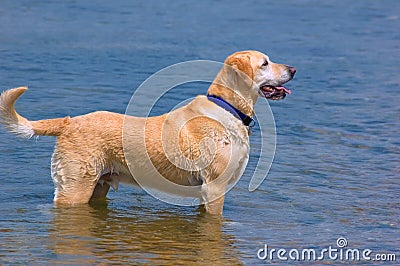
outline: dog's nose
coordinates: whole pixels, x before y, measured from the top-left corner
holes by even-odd
[[[296,68],[295,67],[287,66],[289,67],[289,71],[290,71],[292,76],[294,76],[296,72]]]

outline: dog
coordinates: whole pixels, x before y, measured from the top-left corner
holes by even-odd
[[[56,205],[88,204],[91,200],[105,199],[110,187],[117,189],[119,183],[149,186],[163,191],[163,181],[186,188],[196,187],[201,204],[206,213],[222,215],[225,193],[228,186],[238,180],[245,170],[249,157],[249,127],[253,124],[254,106],[259,97],[275,100],[283,99],[291,91],[281,85],[293,79],[296,72],[295,68],[287,65],[274,63],[263,53],[256,51],[241,51],[230,55],[208,89],[207,95],[199,95],[186,105],[161,116],[142,118],[104,111],[99,111],[75,117],[67,117],[44,120],[30,121],[18,114],[13,107],[15,102],[28,88],[22,87],[6,90],[0,95],[0,121],[8,131],[25,138],[42,135],[58,137],[51,161],[51,174],[55,185],[54,200]],[[152,178],[156,173],[163,179]]]

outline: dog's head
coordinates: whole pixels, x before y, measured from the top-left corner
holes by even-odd
[[[285,98],[286,94],[290,94],[292,92],[283,86],[282,85],[292,79],[296,73],[296,69],[293,67],[281,64],[274,63],[263,53],[256,51],[243,51],[241,52],[236,52],[228,57],[225,62],[225,73],[228,77],[223,80],[224,83],[229,85],[229,88],[233,89],[247,99],[252,99],[254,104],[258,96],[274,100],[279,100]]]

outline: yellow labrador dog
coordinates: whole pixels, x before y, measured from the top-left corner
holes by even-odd
[[[222,214],[225,190],[228,185],[237,180],[243,173],[248,161],[249,147],[249,127],[253,122],[253,109],[258,97],[276,100],[283,99],[290,91],[281,85],[293,79],[296,69],[286,65],[273,63],[265,54],[257,51],[243,51],[234,53],[227,58],[224,65],[209,88],[206,96],[198,96],[188,104],[169,113],[155,117],[143,118],[103,111],[95,112],[80,116],[34,121],[30,121],[18,114],[14,108],[14,102],[28,89],[25,87],[15,88],[3,92],[0,97],[0,121],[9,131],[25,138],[41,135],[58,137],[51,163],[51,172],[55,187],[55,195],[54,200],[56,204],[86,204],[92,199],[105,198],[111,186],[117,188],[119,182],[133,184],[138,184],[135,180],[137,175],[149,173],[142,169],[154,168],[163,177],[170,182],[183,186],[200,186],[199,197],[207,213]],[[174,158],[179,156],[192,162],[192,167],[181,167]],[[128,136],[122,136],[124,126],[129,125]],[[145,153],[141,152],[138,147],[144,147]]]

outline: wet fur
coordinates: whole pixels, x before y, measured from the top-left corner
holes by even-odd
[[[105,198],[111,186],[117,189],[119,183],[136,184],[127,164],[122,143],[122,135],[125,118],[138,127],[146,127],[145,141],[147,152],[152,163],[159,173],[172,182],[183,185],[196,185],[209,184],[221,175],[226,175],[224,180],[200,192],[199,196],[205,204],[206,211],[213,214],[222,214],[224,196],[218,196],[228,183],[236,181],[243,173],[248,160],[249,146],[248,128],[228,112],[211,102],[204,96],[199,96],[187,105],[162,116],[146,118],[133,117],[111,112],[99,111],[71,118],[69,117],[35,121],[30,121],[18,114],[14,108],[14,102],[27,90],[26,86],[4,91],[0,97],[0,122],[11,132],[26,138],[30,138],[36,135],[56,136],[57,140],[51,163],[51,173],[55,186],[54,202],[59,205],[88,203],[92,199]],[[254,104],[259,96],[257,86],[269,79],[275,86],[290,81],[288,66],[270,62],[267,70],[261,66],[264,60],[270,59],[258,51],[246,51],[233,54],[227,58],[223,67],[209,88],[208,93],[222,97],[244,113],[252,117]],[[214,156],[207,159],[213,160],[206,168],[196,172],[184,170],[172,164],[163,150],[162,135],[163,130],[177,138],[180,151],[187,157],[193,159],[200,156],[199,146],[204,138],[210,138],[215,144]],[[167,116],[175,116],[179,118],[190,117],[189,114],[202,117],[184,125],[180,124],[179,120],[164,126]],[[141,141],[135,135],[135,128],[132,128],[131,142],[127,147],[134,149],[137,141]],[[138,157],[132,163],[142,167],[143,161]]]

